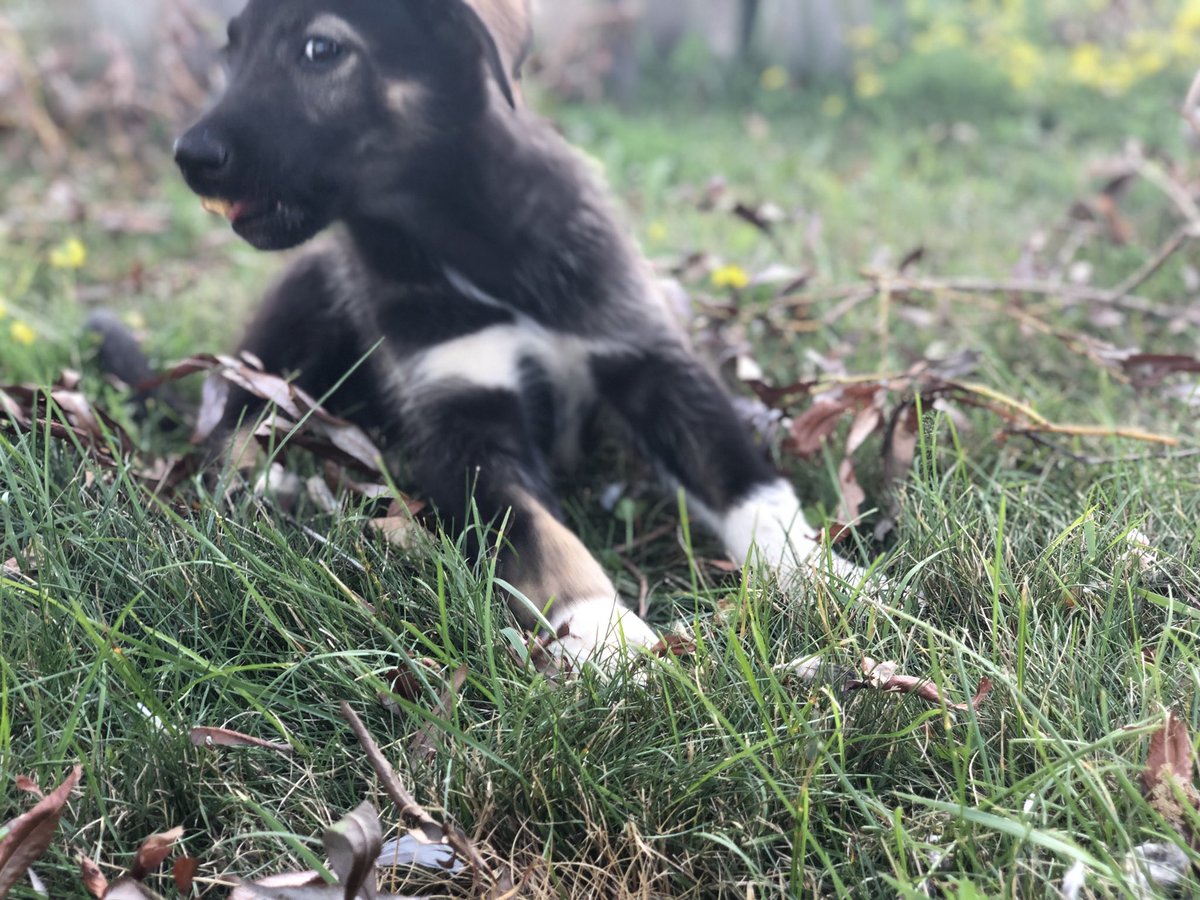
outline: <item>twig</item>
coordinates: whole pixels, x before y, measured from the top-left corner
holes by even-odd
[[[617,554],[624,554],[650,543],[674,532],[678,524],[672,522],[660,526],[640,536],[613,548]]]
[[[444,826],[438,823],[415,799],[400,782],[392,767],[357,714],[347,701],[343,701],[340,707],[341,715],[351,727],[385,790],[400,810],[401,815],[414,820],[431,834],[441,834],[445,840],[463,860],[467,862],[478,877],[485,879],[493,885],[499,884],[497,878],[481,855],[464,833],[454,826]]]
[[[1033,443],[1082,465],[1099,466],[1156,461],[1164,461],[1169,462],[1200,457],[1200,448],[1192,448],[1180,451],[1120,456],[1100,456],[1079,454],[1045,437],[1039,432],[1026,429],[1009,429],[1006,434],[1025,438]]]
[[[1160,249],[1158,253],[1138,270],[1111,291],[1110,303],[1115,302],[1135,291],[1154,276],[1185,244],[1200,237],[1200,220],[1193,220],[1180,227]]]
[[[1009,432],[1026,436],[1033,434],[1054,434],[1068,436],[1131,440],[1171,447],[1180,447],[1182,443],[1181,439],[1152,433],[1133,428],[1109,428],[1102,426],[1096,426],[1061,424],[1042,422],[1028,427],[1011,430]]]
[[[647,578],[640,568],[627,558],[618,554],[619,559],[623,567],[637,580],[639,585],[638,612],[639,617],[644,620],[647,616],[648,606],[649,583]]]
[[[1189,223],[1200,223],[1200,209],[1190,190],[1180,184],[1158,164],[1138,153],[1131,161],[1136,172],[1151,185],[1157,188],[1169,198]]]
[[[1198,73],[1186,97],[1181,113],[1184,119],[1199,136],[1200,134],[1200,114],[1198,110],[1200,106],[1200,73]]]

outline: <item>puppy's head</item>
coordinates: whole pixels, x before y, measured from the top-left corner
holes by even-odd
[[[227,216],[237,234],[259,249],[287,249],[308,240],[333,221],[352,212],[366,191],[390,189],[422,160],[433,159],[494,102],[515,105],[509,74],[513,66],[481,17],[466,0],[250,0],[244,11],[230,22],[224,54],[229,72],[228,88],[218,104],[176,142],[176,160],[187,182],[211,210]],[[523,0],[488,0],[488,6],[524,6]]]

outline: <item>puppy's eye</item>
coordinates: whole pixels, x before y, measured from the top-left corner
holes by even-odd
[[[342,46],[331,39],[320,37],[312,37],[307,40],[304,49],[304,57],[308,62],[315,63],[329,62],[339,57],[343,51]]]

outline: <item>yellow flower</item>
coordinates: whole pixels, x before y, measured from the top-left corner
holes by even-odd
[[[1103,78],[1105,69],[1102,57],[1102,52],[1099,46],[1093,43],[1082,43],[1073,48],[1071,55],[1069,70],[1069,75],[1072,80],[1080,84],[1095,87]]]
[[[873,25],[861,25],[850,29],[846,37],[847,44],[853,48],[862,50],[869,49],[879,43],[879,32]]]
[[[839,94],[829,94],[823,101],[821,107],[821,111],[823,115],[829,118],[839,118],[846,112],[847,106],[846,98]]]
[[[24,346],[28,346],[34,343],[36,339],[36,333],[31,327],[24,323],[19,321],[14,321],[10,327],[10,335],[13,341]]]
[[[648,227],[648,238],[653,243],[662,243],[668,238],[668,230],[666,225],[661,221],[655,220]]]
[[[863,68],[857,74],[854,85],[855,94],[862,99],[870,99],[878,96],[884,92],[884,83],[881,77],[873,68]]]
[[[775,65],[764,70],[761,76],[761,85],[764,90],[771,91],[778,91],[787,87],[790,83],[790,76],[787,70],[782,66]]]
[[[711,275],[712,284],[719,289],[728,289],[739,290],[749,286],[750,278],[746,271],[737,265],[728,265],[715,270]]]
[[[61,269],[79,269],[86,263],[87,255],[87,248],[79,239],[73,237],[51,250],[49,256],[50,266]]]

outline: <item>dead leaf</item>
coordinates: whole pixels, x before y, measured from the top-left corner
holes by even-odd
[[[380,535],[387,543],[402,550],[408,551],[414,548],[425,534],[424,529],[414,521],[411,516],[404,515],[378,518],[369,521],[370,528]]]
[[[951,704],[937,685],[929,679],[900,674],[896,662],[879,663],[869,657],[863,657],[860,667],[865,679],[852,681],[847,684],[848,689],[868,688],[887,693],[915,694],[924,700],[951,710],[964,711],[977,706],[985,700],[993,687],[990,678],[982,679],[970,703]]]
[[[189,733],[189,740],[194,746],[204,747],[251,748],[268,750],[283,754],[289,754],[293,751],[289,744],[269,741],[224,728],[196,726]]]
[[[129,874],[119,879],[110,886],[103,900],[164,900],[161,896],[148,888]]]
[[[29,867],[41,857],[50,844],[70,794],[82,776],[82,766],[77,765],[58,787],[29,810],[11,821],[1,829],[7,833],[0,843],[0,897],[4,897],[12,887],[23,878]]]
[[[130,874],[136,881],[142,881],[149,874],[158,868],[171,852],[175,845],[184,836],[184,829],[180,826],[168,831],[152,835],[143,842],[136,855]]]
[[[431,843],[445,843],[452,847],[457,855],[469,864],[477,879],[495,886],[504,880],[497,877],[475,846],[462,830],[451,824],[441,825],[417,802],[397,778],[394,770],[361,720],[349,703],[343,701],[340,708],[343,717],[351,727],[371,764],[388,794],[396,804],[402,816],[416,821],[418,827],[409,833],[422,836]]]
[[[866,500],[866,495],[859,482],[852,460],[846,457],[839,466],[839,485],[842,499],[839,515],[840,520],[845,523],[852,523],[858,519],[859,511]]]
[[[230,382],[211,372],[205,379],[202,386],[200,405],[197,412],[196,421],[191,438],[192,445],[200,445],[207,441],[221,424],[224,418],[230,393]]]
[[[413,738],[409,750],[417,759],[428,761],[436,757],[440,744],[437,736],[440,732],[440,725],[433,720],[422,727]],[[468,668],[464,665],[454,671],[440,696],[434,714],[440,719],[445,719],[450,716],[455,698],[465,682],[468,674]]]
[[[1164,725],[1151,736],[1145,769],[1141,777],[1144,792],[1150,805],[1183,836],[1190,841],[1193,837],[1185,804],[1195,811],[1200,811],[1200,794],[1194,782],[1196,760],[1190,735],[1186,724],[1169,710]]]
[[[325,833],[323,841],[331,866],[338,878],[346,898],[354,898],[363,893],[368,897],[375,895],[375,864],[382,847],[382,834],[376,810],[372,804],[364,801],[360,806],[328,829]]]
[[[1200,358],[1183,355],[1159,354],[1132,354],[1121,360],[1121,367],[1131,379],[1136,387],[1143,389],[1156,387],[1172,375],[1188,373],[1200,373]]]
[[[81,877],[85,888],[95,898],[103,898],[108,891],[109,883],[96,862],[87,857],[80,858]]]
[[[844,415],[852,408],[852,404],[845,401],[828,401],[822,400],[816,402],[803,414],[794,420],[787,443],[788,450],[802,457],[810,458],[818,454],[826,441],[836,429]]]
[[[192,894],[194,879],[199,867],[199,860],[194,857],[178,857],[173,864],[172,873],[174,883],[178,891],[185,896]]]
[[[678,634],[670,633],[663,635],[657,644],[650,648],[649,653],[660,658],[665,658],[669,656],[677,658],[684,658],[692,656],[696,653],[697,645],[695,641]]]
[[[385,676],[391,693],[410,702],[416,702],[425,692],[424,684],[418,674],[411,669],[413,663],[409,661],[410,668],[395,668]],[[429,658],[421,658],[414,663],[432,672],[438,672],[442,667],[437,661]]]
[[[883,411],[878,404],[873,404],[860,411],[852,423],[848,437],[845,452],[847,456],[853,455],[878,428],[883,424],[884,418]],[[880,399],[884,396],[881,390]]]
[[[40,799],[45,796],[34,779],[29,776],[19,775],[15,779],[15,785],[21,792],[32,794]]]

